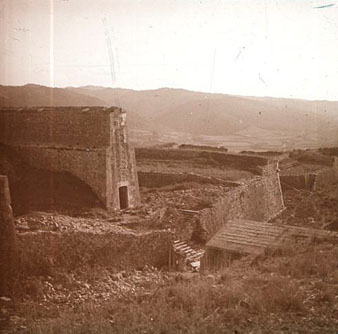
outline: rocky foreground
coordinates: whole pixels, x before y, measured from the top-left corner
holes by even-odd
[[[337,333],[338,326],[338,245],[328,240],[312,240],[306,244],[292,244],[256,257],[250,256],[237,259],[221,271],[201,274],[189,272],[180,273],[168,271],[166,267],[158,268],[148,265],[137,268],[110,267],[102,264],[98,253],[96,261],[84,261],[85,251],[79,253],[78,265],[68,266],[50,260],[39,265],[40,272],[27,267],[16,282],[15,294],[0,297],[1,306],[0,321],[2,333]],[[153,203],[172,199],[174,204],[175,191],[159,193],[153,192],[146,194],[150,199],[143,209],[132,210],[110,217],[99,211],[88,212],[79,217],[46,213],[38,213],[16,217],[17,234],[32,234],[40,231],[70,234],[76,232],[96,235],[117,234],[143,234],[157,226],[166,229],[174,221],[171,227],[172,233],[176,231],[178,209],[173,205],[156,209]],[[288,208],[272,222],[317,228],[335,230],[338,219],[338,189],[336,184],[312,194],[308,191],[290,190],[283,195]]]

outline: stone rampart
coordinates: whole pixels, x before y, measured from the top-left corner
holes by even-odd
[[[0,110],[0,143],[9,147],[17,153],[24,162],[36,168],[45,169],[55,172],[69,172],[80,179],[88,185],[104,205],[109,209],[116,209],[123,207],[134,206],[138,204],[140,200],[134,152],[129,146],[127,138],[126,125],[126,113],[120,109],[114,107],[110,108],[96,107],[91,108],[69,107],[46,107],[44,108],[4,108]]]
[[[207,229],[210,237],[216,232],[229,221],[236,219],[247,219],[259,221],[266,221],[274,217],[284,209],[284,205],[280,183],[277,162],[271,162],[262,169],[262,176],[257,176],[245,182],[239,187],[233,188],[215,203],[212,208],[202,210],[200,217],[201,222]]]

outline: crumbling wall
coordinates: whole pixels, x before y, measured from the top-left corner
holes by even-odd
[[[263,168],[262,176],[257,176],[238,187],[230,190],[211,208],[202,210],[200,218],[201,222],[207,229],[210,237],[229,221],[238,218],[260,221],[266,221],[277,215],[280,211],[284,209],[284,205],[279,178],[278,165],[275,161]]]
[[[126,113],[117,108],[105,108],[97,107],[91,108],[65,107],[51,108],[8,108],[0,110],[0,143],[8,146],[19,154],[21,159],[31,166],[56,172],[69,172],[89,185],[96,195],[107,208],[119,208],[119,186],[128,186],[129,206],[136,206],[140,201],[135,163],[134,151],[129,147],[126,129]]]

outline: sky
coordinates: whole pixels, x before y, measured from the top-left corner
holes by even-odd
[[[338,100],[338,4],[334,1],[292,0],[209,0],[203,1],[191,0],[0,0],[0,85],[21,85],[32,83],[56,87],[93,85],[141,90],[165,87],[239,95],[288,97],[325,100]]]

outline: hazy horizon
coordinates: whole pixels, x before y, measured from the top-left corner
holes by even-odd
[[[182,89],[199,92],[255,97],[269,97],[337,101],[338,97],[338,17],[338,5],[328,1],[291,0],[267,1],[260,0],[222,1],[165,0],[161,1],[100,0],[94,3],[84,0],[1,0],[0,5],[0,30],[4,40],[0,48],[0,84],[18,86],[31,83],[51,87],[80,87],[88,85],[137,90],[154,90],[163,88]]]
[[[62,89],[73,88],[81,88],[92,87],[105,89],[109,88],[142,92],[143,91],[152,91],[168,89],[175,90],[183,90],[195,93],[215,94],[222,95],[236,96],[240,97],[253,98],[264,98],[283,99],[287,99],[300,100],[318,102],[322,101],[333,102],[338,102],[338,97],[337,100],[312,99],[300,98],[296,97],[274,96],[253,95],[231,94],[224,92],[212,92],[200,91],[177,87],[161,87],[150,89],[137,89],[122,87],[96,86],[98,85],[85,84],[80,86],[69,85],[71,86],[56,86],[52,87],[47,85],[44,85],[37,83],[30,82],[25,84],[19,85],[5,85],[0,83],[0,86],[13,87],[22,87],[30,85],[34,85],[39,86],[50,88],[58,88]]]

